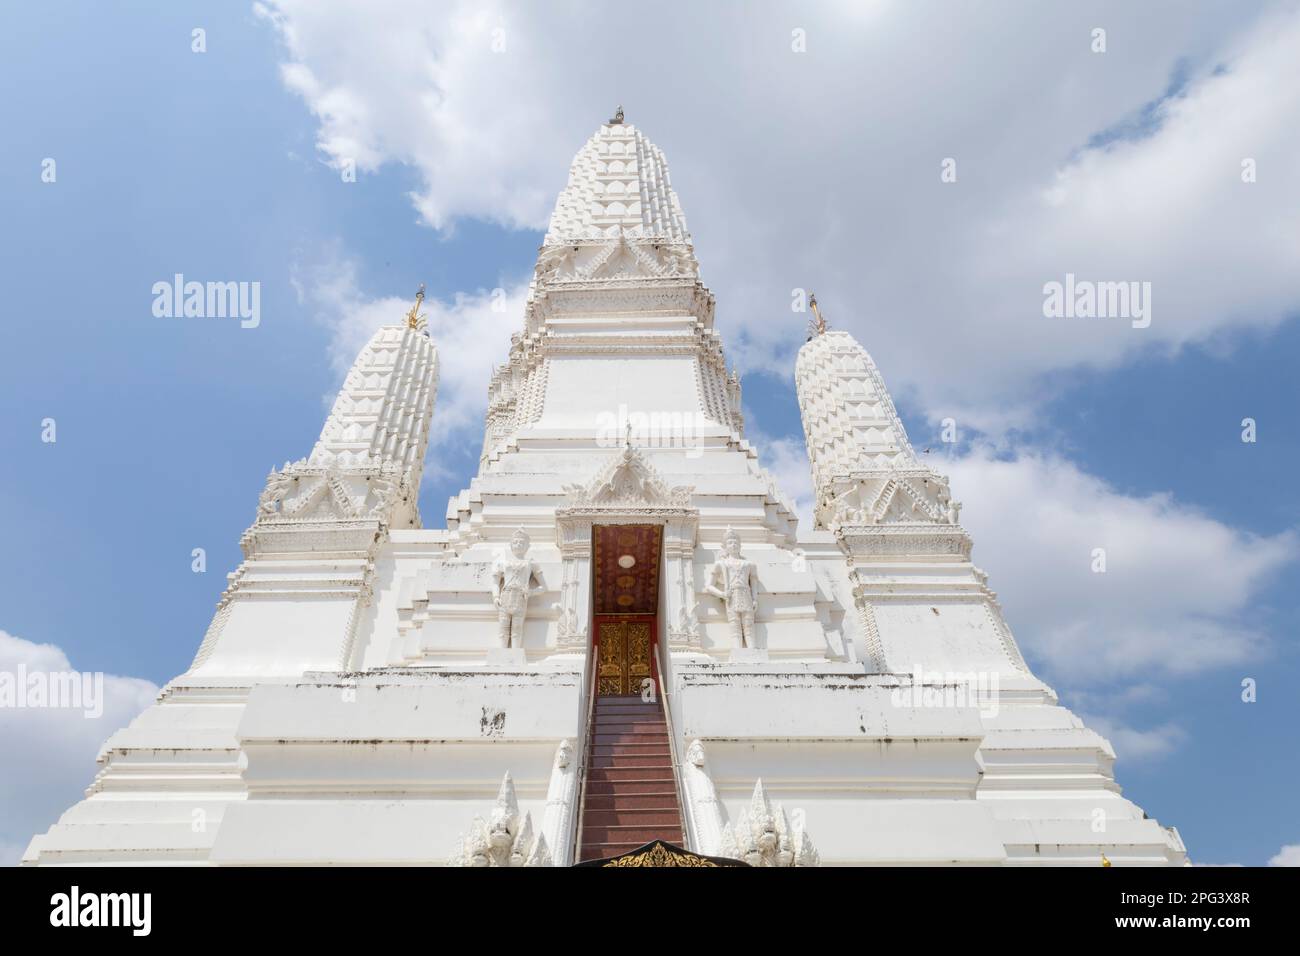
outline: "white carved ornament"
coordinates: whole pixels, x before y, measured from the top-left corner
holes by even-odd
[[[805,830],[803,811],[795,810],[793,827],[780,803],[770,805],[760,779],[756,784],[749,806],[742,810],[737,821],[723,829],[720,852],[722,856],[742,860],[756,867],[812,867],[820,865],[820,858]]]
[[[892,469],[855,473],[834,477],[834,497],[824,503],[823,512],[831,516],[831,525],[885,525],[912,524],[957,526],[961,503],[951,499],[948,479],[924,468]]]
[[[690,507],[693,488],[689,486],[668,486],[638,450],[626,445],[604,465],[587,485],[571,484],[564,487],[568,500],[566,508],[580,510],[600,509],[609,510],[682,509]]]
[[[403,469],[397,464],[375,458],[365,458],[354,464],[338,464],[316,465],[305,459],[286,465],[279,471],[273,469],[260,496],[255,524],[297,521],[350,521],[368,518],[384,520],[391,517],[395,505],[410,498],[410,488]]]
[[[528,867],[553,865],[544,835],[534,832],[530,814],[520,814],[512,779],[507,771],[488,821],[476,816],[472,822],[469,835],[462,837],[461,847],[448,861],[448,866],[487,867]]]

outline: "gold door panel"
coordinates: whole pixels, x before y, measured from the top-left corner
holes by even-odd
[[[598,694],[602,696],[624,694],[626,685],[625,671],[627,626],[625,621],[602,623],[600,631],[598,667]]]
[[[652,677],[651,663],[653,622],[644,620],[601,621],[599,633],[599,645],[597,691],[599,695],[617,695],[640,694],[643,679]]]

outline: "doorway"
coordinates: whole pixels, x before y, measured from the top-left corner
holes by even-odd
[[[597,656],[597,695],[602,696],[640,695],[644,680],[657,681],[656,647],[658,636],[659,586],[663,528],[659,525],[606,525],[593,528],[594,550],[594,616],[593,639]]]

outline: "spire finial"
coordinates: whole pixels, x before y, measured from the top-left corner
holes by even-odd
[[[413,306],[406,316],[408,327],[413,330],[418,330],[423,327],[425,316],[419,312],[420,307],[423,301],[425,293],[425,287],[422,282],[416,295],[415,302]]]
[[[820,312],[816,298],[815,293],[810,293],[809,304],[813,313],[815,318],[809,322],[809,329],[810,335],[824,335],[828,328],[827,322]]]
[[[622,106],[620,103],[615,114],[609,121],[609,125],[620,125],[624,123],[624,111]]]

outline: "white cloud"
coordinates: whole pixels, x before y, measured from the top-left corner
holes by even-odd
[[[1141,682],[1242,662],[1265,650],[1265,637],[1251,617],[1252,603],[1271,576],[1300,557],[1300,539],[1293,531],[1260,537],[1236,530],[1162,494],[1139,497],[1125,495],[1061,457],[1025,452],[1005,461],[978,447],[970,455],[948,462],[955,497],[964,502],[960,522],[973,534],[975,562],[990,569],[992,588],[1008,587],[1000,596],[1017,640],[1053,676],[1079,684],[1119,677]],[[1093,572],[1096,548],[1105,549],[1106,572]]]
[[[1300,867],[1300,844],[1292,844],[1290,845],[1284,845],[1268,862],[1268,866],[1289,867]]]
[[[494,367],[507,359],[511,335],[519,330],[527,293],[527,284],[513,284],[495,288],[456,293],[449,302],[427,297],[422,307],[439,354],[439,387],[430,440],[431,452],[446,444],[481,439],[489,379]],[[334,250],[326,254],[324,262],[300,269],[294,280],[301,296],[317,309],[319,318],[331,331],[330,358],[341,379],[376,329],[403,320],[414,300],[392,296],[368,299],[358,288],[356,264]],[[427,475],[438,464],[435,455],[426,466]]]
[[[1270,325],[1300,307],[1300,247],[1288,212],[1300,205],[1300,181],[1285,171],[1300,147],[1300,82],[1289,53],[1300,41],[1300,15],[1290,3],[1261,14],[1259,4],[1206,7],[1189,18],[1177,3],[1026,7],[1015,3],[944,7],[941,30],[932,10],[919,3],[832,4],[800,9],[797,18],[782,4],[746,4],[744,18],[725,4],[662,4],[650,18],[641,7],[455,3],[389,0],[362,6],[276,0],[261,7],[286,44],[285,81],[319,117],[319,148],[330,163],[354,157],[366,170],[394,161],[418,169],[423,183],[413,200],[429,223],[445,227],[461,215],[541,228],[574,152],[621,99],[630,117],[666,149],[731,351],[743,366],[788,369],[803,323],[789,312],[791,287],[816,287],[833,323],[853,331],[926,413],[992,429],[1026,420],[1061,368],[1113,366],[1145,351],[1173,349],[1243,325]],[[1043,285],[1069,271],[1084,278],[1152,281],[1155,319],[1144,331],[1117,320],[1047,320],[1041,315]],[[1087,149],[1095,134],[1128,121],[1138,133]],[[1179,72],[1188,78],[1178,95],[1143,113]],[[1106,23],[1109,52],[1090,52],[1091,28]],[[1240,160],[1257,159],[1259,182],[1240,182]],[[940,161],[957,159],[958,182],[940,183]],[[806,30],[807,53],[790,52],[792,27]]]
[[[1066,459],[1026,450],[1002,459],[981,445],[964,457],[930,463],[951,478],[954,497],[963,502],[960,522],[973,535],[975,563],[987,568],[1018,642],[1048,679],[1064,681],[1073,689],[1094,685],[1108,688],[1106,700],[1095,699],[1095,706],[1130,706],[1160,696],[1153,682],[1243,662],[1267,651],[1267,638],[1251,619],[1252,604],[1273,576],[1300,559],[1300,536],[1294,530],[1263,537],[1239,531],[1163,494],[1138,497],[1123,494]],[[751,432],[763,462],[798,505],[804,527],[811,527],[811,480],[801,440],[773,439]],[[1127,736],[1135,757],[1165,750],[1179,742],[1168,727]],[[1105,548],[1106,572],[1094,573],[1094,548]]]
[[[810,465],[803,439],[796,437],[772,437],[753,424],[755,417],[746,407],[744,411],[746,422],[746,437],[758,452],[760,464],[771,474],[778,489],[788,495],[800,522],[800,529],[810,529],[813,525],[813,497],[810,472]]]
[[[82,709],[66,707],[0,707],[0,766],[6,769],[0,776],[0,866],[16,864],[34,833],[45,831],[57,818],[57,814],[79,800],[95,775],[97,754],[108,737],[155,700],[160,688],[147,680],[103,674],[102,709],[98,717],[86,718]],[[15,682],[20,674],[33,675],[63,674],[74,671],[65,653],[58,646],[33,643],[0,630],[0,674]]]
[[[292,56],[281,72],[286,85],[305,100],[319,121],[318,149],[336,167],[351,161],[363,172],[395,160],[421,169],[426,187],[412,198],[427,223],[442,228],[461,215],[489,219],[513,228],[543,223],[558,187],[553,184],[568,164],[551,166],[543,180],[537,154],[578,147],[564,142],[564,130],[535,105],[552,83],[537,86],[536,62],[556,53],[516,15],[508,18],[496,3],[451,2],[437,5],[387,0],[360,5],[326,5],[290,0],[254,5],[256,11],[274,24]]]
[[[1282,846],[1278,853],[1269,859],[1267,865],[1275,867],[1295,867],[1300,866],[1300,843]],[[1211,864],[1198,863],[1197,866],[1216,866],[1239,867],[1244,865],[1239,863]]]
[[[1108,739],[1120,761],[1150,761],[1166,756],[1183,744],[1188,738],[1187,732],[1177,723],[1169,722],[1144,730],[1136,729],[1108,716],[1085,713],[1079,715],[1085,724]]]

